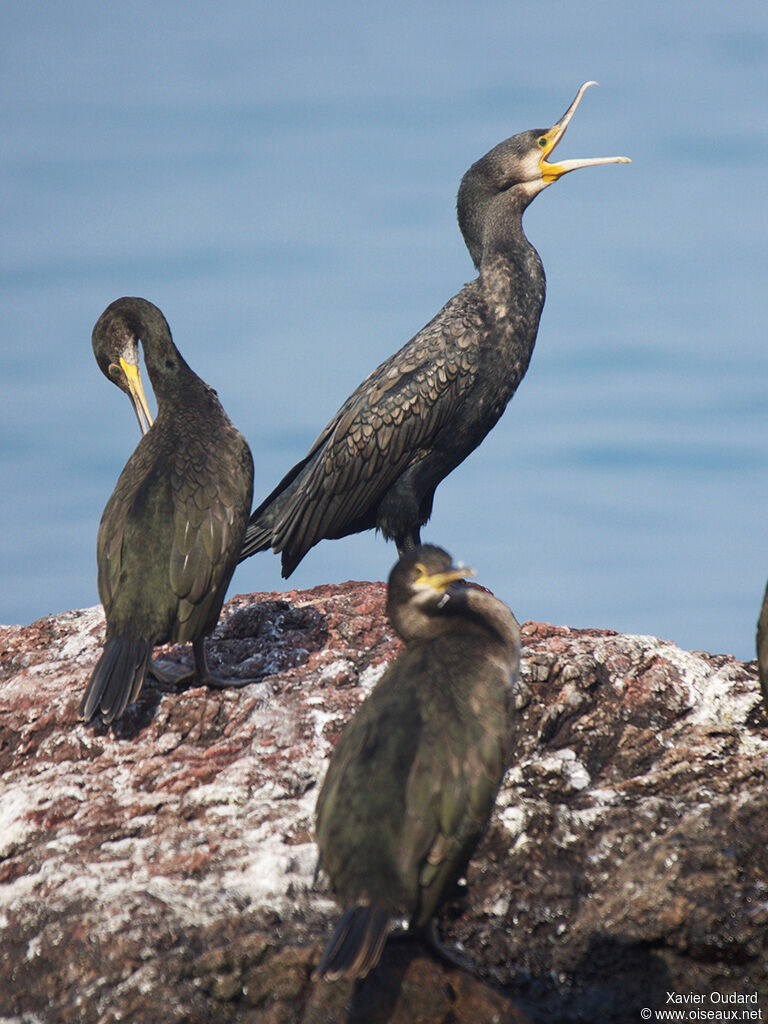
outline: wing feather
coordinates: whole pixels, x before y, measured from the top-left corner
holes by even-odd
[[[235,558],[240,546],[250,499],[248,466],[238,467],[229,462],[219,451],[209,451],[201,457],[197,448],[193,459],[181,451],[171,479],[175,484],[172,496],[174,521],[169,566],[170,587],[178,599],[177,613],[180,626],[180,639],[191,638],[204,627],[233,571]],[[249,495],[239,494],[236,482],[241,490],[248,485]],[[230,478],[242,473],[242,480],[233,482]]]
[[[275,551],[305,552],[323,537],[342,534],[346,527],[365,515],[380,500],[398,477],[433,447],[441,432],[447,428],[474,382],[478,367],[474,348],[457,346],[456,338],[475,337],[481,328],[479,314],[467,305],[460,292],[425,329],[394,356],[372,373],[345,403],[314,444],[299,475],[300,484],[282,508],[273,528],[272,546]]]

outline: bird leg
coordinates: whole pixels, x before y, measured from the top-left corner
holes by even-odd
[[[488,977],[468,957],[464,957],[456,948],[444,945],[439,937],[436,924],[433,919],[426,927],[420,928],[410,927],[406,929],[394,930],[390,932],[388,939],[390,943],[407,942],[415,942],[423,947],[439,961],[448,967],[461,970],[484,982],[488,982]]]
[[[469,958],[464,956],[456,949],[443,944],[439,937],[436,924],[433,919],[425,928],[416,930],[408,933],[421,940],[424,944],[436,958],[449,966],[466,972],[482,981],[487,982],[487,977]]]
[[[190,668],[170,662],[160,663],[156,661],[151,662],[148,671],[158,682],[169,685],[177,685],[181,683],[193,683],[214,688],[239,688],[250,684],[254,680],[248,679],[222,679],[212,674],[209,669],[205,652],[204,639],[193,640],[194,668]]]
[[[396,538],[396,545],[399,557],[401,557],[406,553],[413,550],[421,545],[420,534],[420,529],[417,525],[409,532]]]
[[[148,669],[148,673],[157,681],[164,684],[175,685],[185,680],[193,678],[194,670],[191,670],[186,666],[171,662],[162,662],[155,660],[150,662]]]
[[[193,675],[196,682],[213,688],[241,688],[251,684],[254,679],[222,679],[212,674],[208,668],[203,637],[193,641],[193,647],[195,666]]]

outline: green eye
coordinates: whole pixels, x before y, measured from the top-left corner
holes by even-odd
[[[547,144],[547,140],[546,136],[543,136],[538,139],[538,143],[539,147],[544,148]]]

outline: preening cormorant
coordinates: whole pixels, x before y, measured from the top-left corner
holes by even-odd
[[[403,555],[389,577],[387,611],[393,626],[407,647],[387,669],[371,694],[345,727],[334,750],[318,800],[316,832],[320,862],[344,911],[314,973],[327,980],[363,978],[378,962],[392,919],[408,918],[411,930],[435,944],[431,921],[453,883],[462,874],[487,825],[510,756],[513,737],[513,688],[519,672],[520,638],[518,623],[509,608],[489,593],[461,582],[473,571],[453,566],[447,552],[426,544]]]
[[[420,543],[420,529],[430,517],[435,489],[478,445],[499,419],[526,371],[532,353],[545,296],[545,276],[539,256],[524,234],[521,215],[537,194],[566,173],[582,167],[628,160],[624,156],[549,162],[590,82],[583,84],[564,116],[551,128],[522,132],[497,145],[466,172],[460,185],[457,204],[459,227],[480,276],[468,284],[404,347],[384,362],[356,389],[319,436],[305,458],[292,468],[250,517],[241,559],[268,548],[282,553],[282,574],[287,578],[309,550],[323,538],[338,538],[374,527],[395,541],[400,555]]]
[[[98,531],[98,587],[107,622],[105,647],[83,697],[79,713],[86,721],[98,714],[108,724],[139,696],[155,644],[192,641],[196,679],[211,685],[237,685],[214,678],[207,669],[203,638],[214,630],[242,543],[253,490],[253,463],[248,444],[228,419],[214,391],[190,369],[174,344],[163,312],[144,298],[123,298],[114,301],[97,320],[92,337],[94,352],[101,371],[131,397],[144,435],[124,468],[103,513]],[[137,342],[140,338],[158,406],[157,418],[152,424],[139,376]]]

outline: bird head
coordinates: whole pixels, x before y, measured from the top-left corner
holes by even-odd
[[[463,588],[466,577],[476,575],[473,569],[459,565],[454,565],[450,556],[442,549],[433,545],[423,545],[403,555],[393,569],[389,578],[387,598],[387,612],[394,629],[406,642],[416,639],[428,639],[444,631],[453,597]]]
[[[104,312],[97,321],[92,334],[92,345],[97,362],[103,374],[130,397],[142,434],[146,433],[153,422],[143,388],[139,367],[138,338],[139,332],[122,313],[119,304],[125,300],[116,300]]]
[[[584,158],[556,161],[550,158],[561,140],[587,88],[598,83],[586,82],[579,89],[574,99],[562,117],[550,128],[529,130],[513,136],[498,144],[472,166],[464,176],[459,191],[457,204],[460,227],[475,264],[479,266],[482,255],[484,229],[495,199],[508,193],[513,193],[520,214],[538,193],[566,174],[577,169],[611,163],[630,163],[629,158],[621,156]]]

